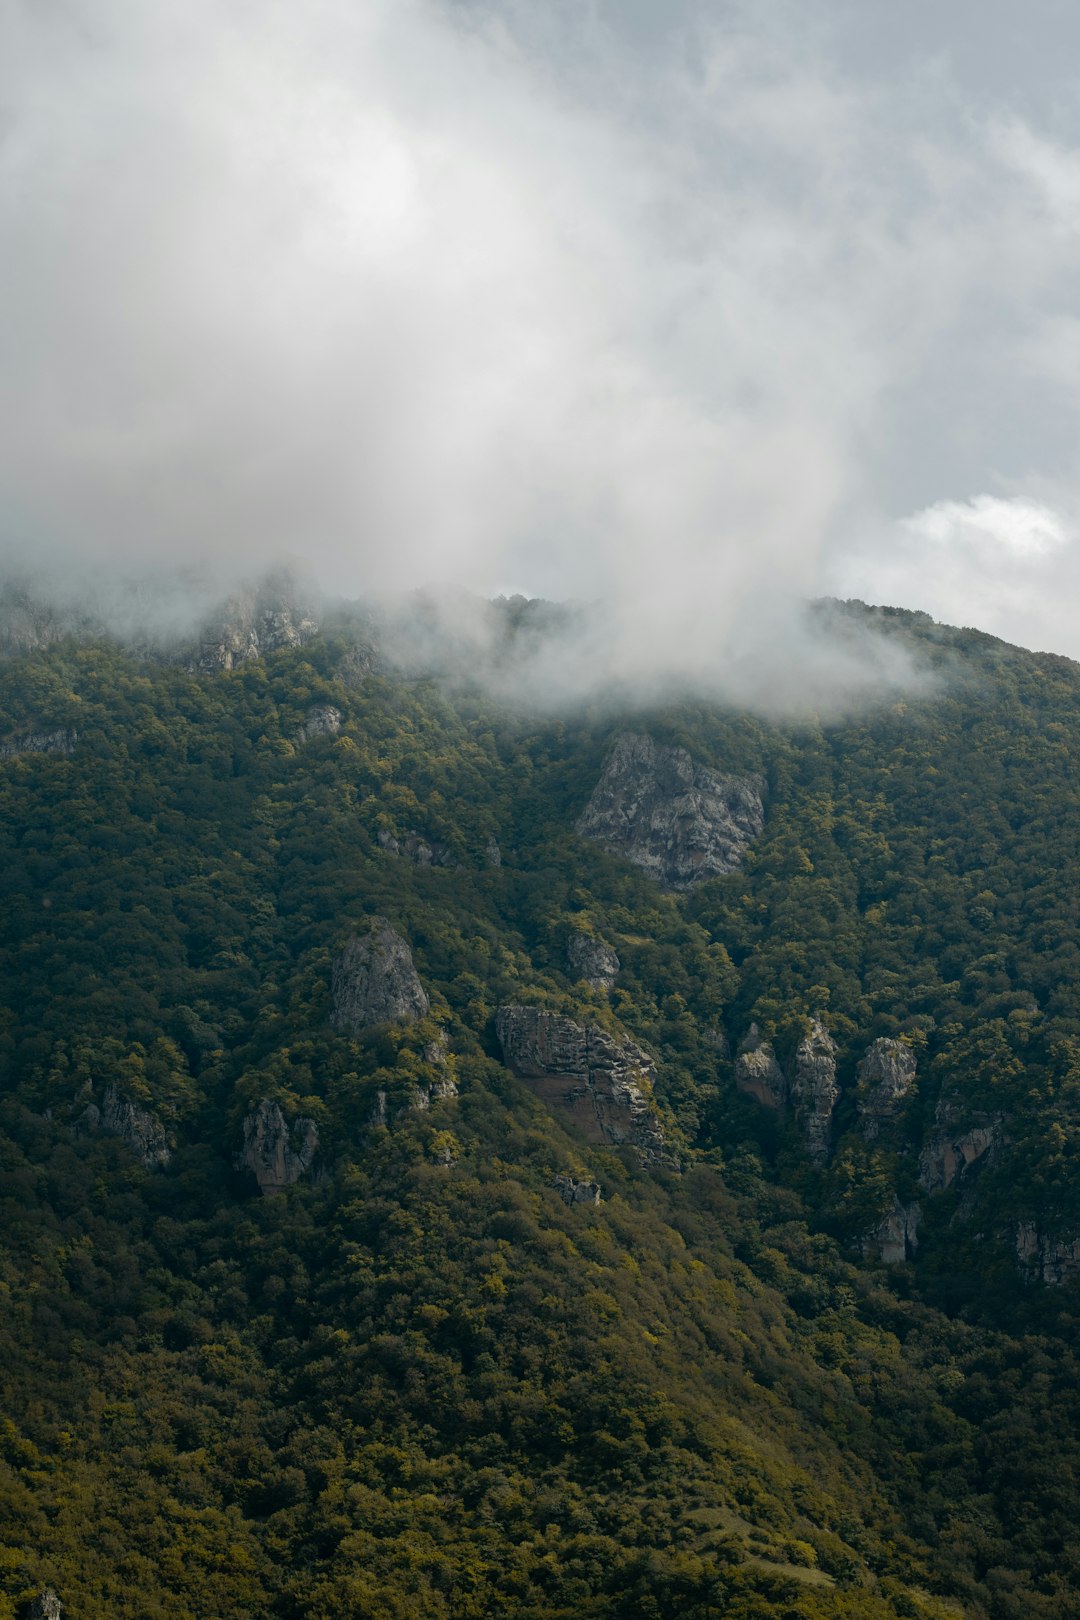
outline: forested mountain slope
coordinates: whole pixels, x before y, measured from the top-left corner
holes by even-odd
[[[75,1620],[188,1616],[1073,1616],[1080,1606],[1080,1370],[1076,1356],[1080,1109],[1080,667],[902,613],[876,619],[933,678],[842,721],[779,725],[703,702],[539,716],[468,685],[404,676],[346,625],[262,626],[257,614],[186,661],[79,636],[15,637],[0,672],[0,1141],[1,1617],[53,1586]]]

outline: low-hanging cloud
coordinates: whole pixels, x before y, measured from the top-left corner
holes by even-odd
[[[893,521],[978,490],[1017,498],[1058,472],[1031,432],[1012,433],[985,402],[960,428],[954,417],[1006,365],[1016,397],[1062,401],[1047,324],[1071,319],[1062,299],[1078,246],[1060,220],[1071,193],[1060,177],[1048,204],[1046,149],[1023,107],[1002,110],[952,72],[946,50],[871,72],[847,54],[840,7],[675,8],[664,27],[650,8],[554,8],[546,27],[526,8],[419,0],[162,0],[8,0],[0,62],[0,531],[8,553],[249,573],[285,552],[306,556],[330,591],[366,596],[430,584],[604,600],[614,665],[659,673],[793,661],[792,604],[854,573],[863,595],[885,595]]]

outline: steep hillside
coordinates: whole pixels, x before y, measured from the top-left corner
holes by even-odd
[[[0,1616],[20,1614],[48,1587],[79,1617],[340,1616],[1071,1616],[1080,1606],[1080,1380],[1074,1325],[1080,1264],[1080,893],[1080,667],[898,613],[874,618],[928,673],[919,688],[839,722],[779,725],[701,702],[542,717],[469,686],[406,675],[364,631],[259,603],[172,656],[64,633],[10,635],[0,678],[0,1388]],[[865,612],[834,609],[837,635]]]

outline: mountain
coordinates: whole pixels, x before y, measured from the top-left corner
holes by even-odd
[[[322,607],[279,579],[164,641],[10,592],[0,607],[0,1390],[0,1617],[56,1611],[78,1618],[522,1616],[1065,1617],[1080,1610],[1080,1382],[1075,1329],[1080,1248],[1079,666],[897,611],[823,605],[826,634],[887,637],[920,676],[838,719],[770,721],[698,696],[544,712],[489,677],[548,636],[575,634],[576,614],[516,600],[484,610],[495,653],[480,673],[432,623]]]

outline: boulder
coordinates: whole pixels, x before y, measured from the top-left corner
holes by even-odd
[[[786,1081],[776,1057],[772,1044],[762,1040],[757,1024],[753,1023],[738,1048],[735,1065],[735,1082],[738,1089],[764,1106],[778,1111],[783,1108],[787,1092]]]
[[[613,985],[621,966],[618,955],[612,947],[594,936],[575,931],[569,937],[567,944],[567,962],[571,975],[588,983],[592,988],[608,992]]]
[[[794,1076],[791,1087],[791,1095],[809,1155],[818,1162],[824,1162],[829,1155],[832,1114],[840,1094],[836,1081],[835,1045],[820,1019],[814,1018],[810,1031],[800,1043],[796,1051]]]
[[[895,1120],[914,1081],[916,1066],[915,1054],[907,1042],[882,1036],[871,1045],[858,1067],[859,1093],[857,1105],[862,1132],[867,1141],[876,1140],[883,1126]]]
[[[420,982],[406,940],[383,919],[372,919],[369,930],[350,939],[334,960],[332,968],[333,1024],[338,1028],[355,1034],[379,1024],[413,1022],[425,1016],[429,1009],[429,1000]]]
[[[277,1102],[263,1098],[243,1121],[243,1142],[234,1160],[236,1168],[251,1171],[265,1196],[273,1196],[296,1182],[311,1167],[319,1148],[318,1128],[314,1120],[302,1116],[288,1125]]]
[[[685,749],[660,745],[647,735],[627,733],[617,738],[591,797],[577,824],[578,834],[631,861],[668,888],[685,891],[705,879],[733,871],[764,826],[763,783],[761,778],[724,775],[694,761]]]
[[[588,1141],[600,1144],[631,1144],[646,1163],[671,1162],[650,1095],[654,1061],[631,1039],[536,1007],[510,1005],[499,1009],[495,1026],[507,1066],[565,1121],[578,1129]]]

